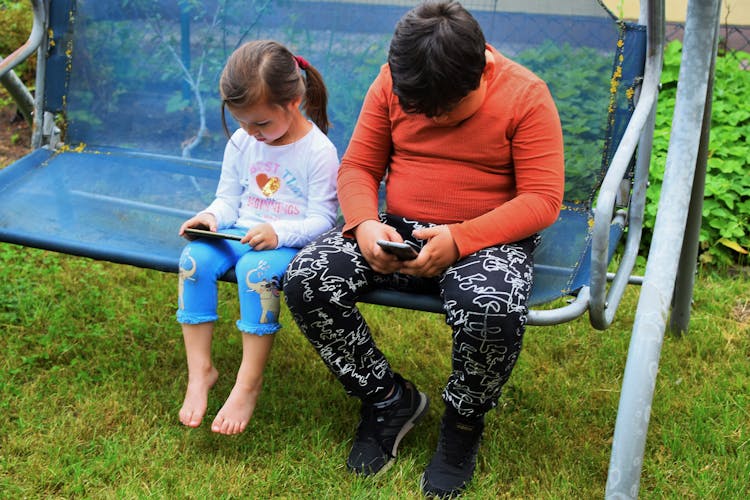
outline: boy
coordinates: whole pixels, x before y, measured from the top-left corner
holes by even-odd
[[[391,466],[402,438],[428,409],[428,398],[394,370],[377,347],[355,304],[360,295],[376,287],[440,291],[448,324],[453,330],[452,370],[442,396],[445,404],[438,446],[420,481],[424,494],[444,497],[460,494],[473,475],[486,412],[494,407],[520,353],[532,280],[536,233],[555,222],[562,202],[564,183],[563,141],[559,118],[552,98],[544,82],[488,45],[477,22],[457,1],[426,1],[406,14],[397,24],[387,62],[370,88],[338,175],[338,195],[345,221],[343,228],[328,231],[301,251],[286,270],[285,297],[299,327],[346,390],[362,401],[361,419],[347,465],[353,472],[369,476]],[[376,240],[412,241],[421,248],[416,259],[403,261],[381,249]],[[378,214],[378,185],[386,173],[386,213]]]

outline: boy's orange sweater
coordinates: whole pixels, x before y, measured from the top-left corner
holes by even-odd
[[[564,187],[563,139],[557,110],[545,83],[528,70],[488,46],[496,60],[496,69],[484,102],[476,113],[457,126],[441,127],[425,116],[404,113],[392,91],[392,82],[388,65],[384,65],[367,93],[353,136],[342,161],[338,176],[338,195],[345,221],[344,233],[351,236],[351,230],[363,221],[378,218],[378,189],[380,181],[386,173],[386,212],[414,220],[448,225],[462,258],[485,247],[521,240],[552,224],[557,218],[562,202]]]

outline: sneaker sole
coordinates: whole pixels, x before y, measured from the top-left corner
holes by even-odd
[[[392,458],[374,475],[378,475],[388,470],[393,464],[397,455],[398,447],[401,441],[405,436],[423,416],[429,408],[429,399],[425,393],[419,392],[420,403],[412,417],[405,423],[396,437],[391,454]]]
[[[391,451],[391,457],[377,472],[371,473],[364,473],[352,467],[347,463],[347,468],[351,471],[358,474],[363,474],[364,476],[377,477],[386,472],[395,463],[398,447],[401,441],[406,435],[423,416],[429,408],[429,399],[425,393],[419,392],[420,402],[414,414],[406,421],[397,435],[394,442],[394,445]]]
[[[461,494],[463,490],[460,490],[452,493],[442,492],[435,492],[431,491],[429,492],[425,491],[427,485],[427,481],[424,473],[423,473],[420,480],[420,488],[422,491],[423,495],[427,498],[448,499],[457,497]]]
[[[462,495],[465,490],[466,485],[459,488],[450,492],[439,490],[438,492],[432,491],[425,491],[427,484],[427,480],[424,472],[420,480],[420,487],[424,496],[427,498],[434,498],[443,500],[448,499],[456,498]]]

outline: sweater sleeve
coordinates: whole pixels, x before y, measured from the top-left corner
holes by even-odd
[[[556,107],[547,87],[542,81],[529,87],[526,98],[516,102],[518,120],[514,129],[510,130],[512,155],[516,185],[516,194],[514,198],[498,207],[474,219],[451,225],[450,230],[462,258],[485,247],[518,241],[542,230],[556,221],[561,207],[564,193],[564,155],[562,129]]]
[[[240,180],[240,174],[238,162],[241,152],[239,144],[241,135],[239,129],[225,147],[220,176],[214,201],[203,211],[216,216],[218,228],[226,228],[237,222],[243,189]]]
[[[300,248],[306,245],[316,237],[334,226],[336,219],[338,206],[336,200],[336,176],[339,165],[338,156],[335,148],[332,144],[327,147],[317,148],[309,160],[309,164],[307,208],[304,218],[291,220],[279,220],[271,223],[279,239],[278,246]]]
[[[364,221],[378,219],[378,188],[385,174],[392,147],[391,128],[388,98],[384,89],[388,76],[384,73],[385,65],[366,94],[362,108],[350,142],[342,160],[337,182],[339,200],[345,221],[343,231],[346,236],[351,236],[351,230]]]

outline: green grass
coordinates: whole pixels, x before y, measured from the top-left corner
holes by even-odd
[[[410,377],[433,401],[427,417],[403,442],[395,467],[375,480],[355,477],[345,470],[344,462],[357,420],[358,405],[344,394],[285,311],[256,413],[246,432],[237,437],[214,436],[207,426],[230,391],[241,354],[241,338],[232,323],[238,313],[233,286],[221,283],[220,319],[214,344],[215,361],[223,377],[211,393],[206,421],[199,429],[185,429],[177,420],[186,377],[181,333],[174,319],[176,276],[0,243],[0,353],[0,498],[235,498],[419,498],[419,477],[435,446],[442,403],[439,394],[448,372],[450,335],[440,315],[368,306],[362,307],[393,367]],[[620,386],[639,288],[629,289],[613,328],[601,333],[592,329],[585,318],[560,326],[528,329],[524,350],[496,411],[490,412],[475,479],[465,498],[599,498],[603,497]],[[697,282],[691,332],[680,338],[666,336],[653,406],[640,490],[642,498],[746,498],[750,493],[750,280],[746,274],[731,278],[701,273]]]

